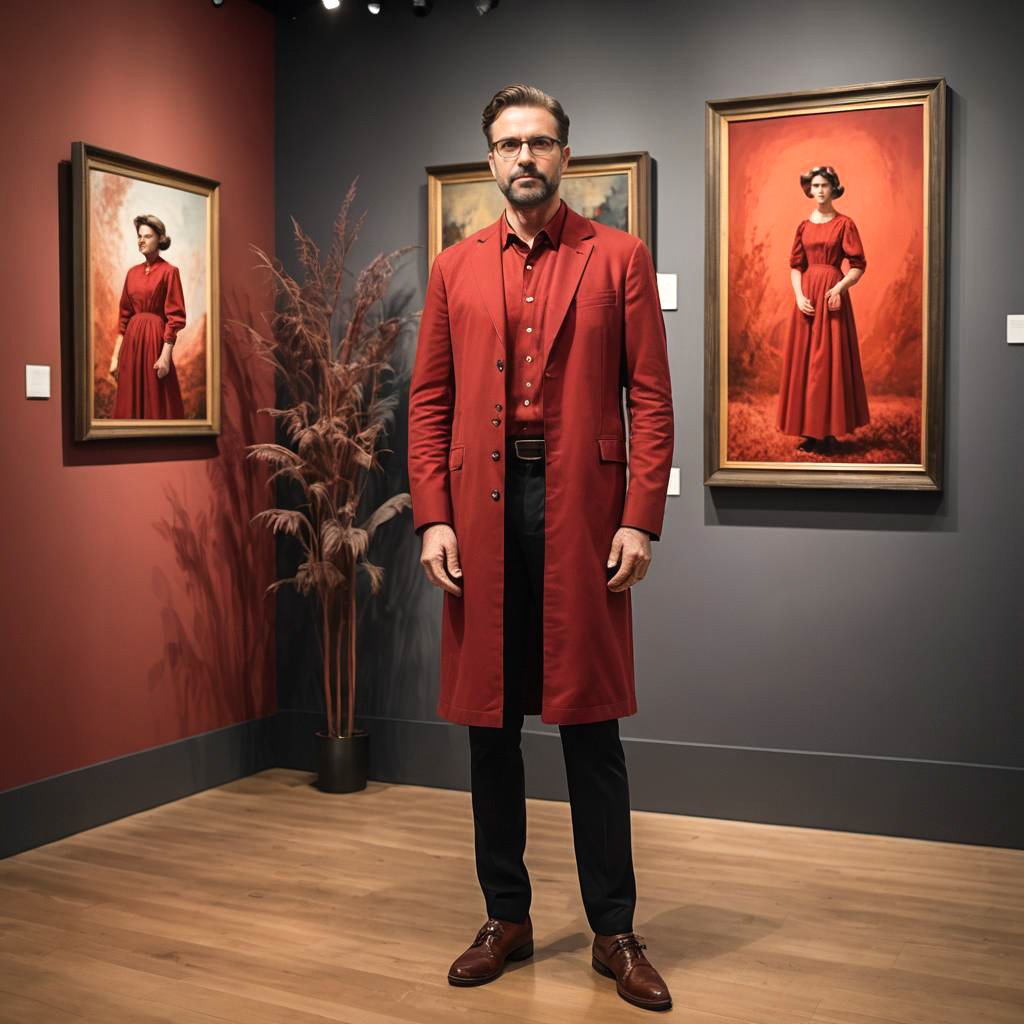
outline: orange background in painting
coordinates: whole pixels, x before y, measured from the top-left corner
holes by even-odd
[[[124,245],[118,245],[127,234],[134,242],[136,235],[133,219],[136,212],[155,212],[167,222],[165,211],[137,210],[129,204],[135,179],[111,172],[102,171],[98,188],[95,171],[89,175],[90,213],[90,241],[89,268],[91,273],[94,400],[94,419],[111,418],[118,387],[109,370],[117,333],[122,290],[129,267],[143,261],[137,256],[126,264],[120,257]],[[182,237],[182,226],[167,231],[172,239],[171,249],[161,252],[161,257],[179,269],[186,296],[185,307],[186,323],[177,336],[172,354],[183,402],[185,419],[206,419],[207,370],[206,347],[207,320],[205,274],[196,264],[207,259],[207,240],[204,233],[195,238]],[[203,285],[201,296],[193,285],[198,279]]]
[[[815,165],[834,165],[846,190],[833,206],[853,219],[859,229],[867,260],[866,274],[849,292],[856,321],[864,376],[873,419],[890,402],[900,406],[919,428],[922,345],[922,249],[924,233],[923,106],[911,105],[738,121],[728,125],[728,355],[730,404],[738,399],[762,403],[766,415],[756,428],[765,437],[738,437],[730,408],[729,459],[755,458],[776,441],[771,403],[778,393],[782,351],[794,302],[790,279],[789,258],[797,225],[815,209],[799,185],[799,174]],[[868,440],[858,461],[901,461],[896,452],[881,457]],[[862,428],[869,440],[871,428]]]

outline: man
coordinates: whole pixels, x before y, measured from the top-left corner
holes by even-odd
[[[499,91],[483,111],[489,165],[507,206],[500,220],[439,254],[431,268],[410,392],[409,470],[415,530],[422,531],[421,563],[430,582],[443,589],[439,716],[468,726],[477,872],[489,917],[468,949],[453,962],[448,978],[453,985],[477,985],[498,978],[506,962],[532,955],[531,886],[525,865],[526,813],[520,732],[526,713],[559,725],[567,776],[576,859],[585,911],[594,934],[592,965],[615,980],[619,995],[642,1008],[668,1009],[671,996],[632,928],[636,895],[631,850],[628,783],[617,718],[635,713],[630,588],[649,571],[651,543],[661,532],[674,435],[666,342],[653,265],[647,247],[634,236],[580,217],[559,198],[560,179],[569,161],[568,120],[559,102],[534,87],[514,84]],[[629,484],[622,393],[625,386],[629,413]]]

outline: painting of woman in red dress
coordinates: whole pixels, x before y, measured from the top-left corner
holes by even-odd
[[[707,105],[707,181],[705,287],[705,481],[709,486],[940,490],[943,387],[945,193],[946,87],[941,79],[918,80],[709,101]]]
[[[866,269],[866,259],[858,230],[852,218],[836,211],[831,203],[845,192],[836,170],[824,164],[799,175],[804,193],[816,203],[814,211],[798,225],[790,256],[791,282],[795,299],[786,335],[776,421],[779,432],[804,438],[796,447],[801,451],[832,455],[841,449],[836,440],[871,422],[849,289],[858,282]],[[849,268],[844,276],[841,266],[845,258]]]
[[[134,218],[139,250],[145,261],[128,269],[120,299],[118,333],[110,365],[110,373],[118,382],[113,414],[116,419],[180,419],[184,417],[184,408],[177,374],[172,357],[174,342],[186,322],[183,290],[178,269],[160,256],[171,244],[163,222],[154,215],[146,214]]]

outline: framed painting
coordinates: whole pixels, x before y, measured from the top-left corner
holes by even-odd
[[[219,273],[218,230],[219,183],[215,181],[78,142],[72,145],[76,362],[76,439],[201,435],[214,435],[220,432]]]
[[[651,224],[651,161],[648,152],[633,152],[613,155],[582,157],[571,156],[561,181],[560,194],[572,209],[583,216],[634,234],[650,246]],[[504,200],[485,160],[480,162],[428,167],[428,270],[438,252],[496,221],[505,209]]]
[[[942,486],[947,116],[945,80],[937,78],[708,102],[706,108],[705,483],[709,485],[939,490]]]

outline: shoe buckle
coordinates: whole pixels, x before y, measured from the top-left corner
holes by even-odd
[[[503,931],[501,924],[496,921],[489,921],[481,927],[473,944],[475,946],[480,944],[485,941],[487,937],[492,935],[499,939]]]

